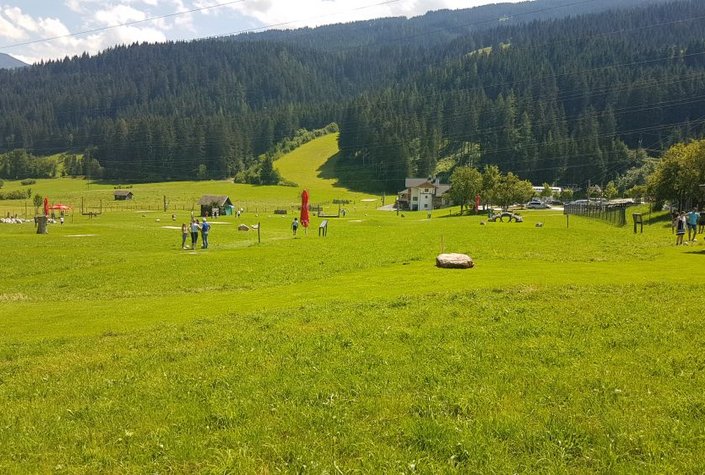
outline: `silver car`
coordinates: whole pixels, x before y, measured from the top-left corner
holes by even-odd
[[[532,200],[526,204],[526,208],[529,209],[546,209],[550,208],[550,205],[538,200]]]

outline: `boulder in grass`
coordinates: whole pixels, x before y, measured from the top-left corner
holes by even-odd
[[[244,224],[240,224],[238,227],[238,231],[248,231],[251,229],[248,226]]]
[[[474,267],[474,263],[471,257],[467,255],[463,254],[455,253],[449,253],[445,254],[441,254],[436,257],[436,266],[442,268],[462,268],[460,269],[470,268]]]

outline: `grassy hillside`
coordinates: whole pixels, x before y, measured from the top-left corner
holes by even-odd
[[[109,211],[94,220],[77,214],[39,236],[31,225],[0,225],[0,253],[5,257],[0,292],[0,467],[3,472],[338,472],[699,472],[705,463],[703,352],[705,345],[705,297],[699,286],[705,275],[703,238],[687,247],[675,247],[669,226],[652,223],[641,235],[594,220],[566,217],[554,210],[526,211],[524,223],[481,223],[483,217],[449,217],[449,210],[398,216],[356,200],[345,219],[331,219],[328,237],[317,237],[315,216],[310,232],[291,236],[290,215],[248,211],[239,219],[225,216],[214,223],[208,250],[182,250],[178,226],[190,213],[148,210]],[[297,189],[212,183],[139,185],[137,196],[235,190],[270,209],[296,199]],[[324,160],[325,139],[276,162],[283,175],[329,200],[338,195],[334,184],[310,178]],[[468,253],[477,261],[473,270],[456,271],[434,268],[434,258],[441,250]],[[71,188],[69,179],[35,185],[60,198],[90,193]],[[261,223],[261,244],[254,231],[237,232],[237,223]],[[91,193],[108,193],[111,188],[91,185]]]
[[[76,211],[80,211],[82,200],[85,208],[97,209],[102,205],[105,210],[154,211],[162,209],[165,195],[172,211],[190,211],[198,208],[197,203],[203,194],[227,194],[237,207],[241,207],[253,213],[272,211],[277,208],[292,209],[300,205],[301,192],[305,187],[310,192],[310,203],[337,210],[332,204],[333,199],[344,199],[372,208],[372,203],[359,201],[381,198],[367,194],[352,192],[338,185],[334,178],[321,178],[321,170],[326,166],[330,168],[337,157],[337,134],[331,134],[312,141],[276,161],[275,165],[285,179],[296,183],[299,187],[259,186],[236,184],[229,180],[131,184],[112,183],[74,178],[39,180],[33,185],[22,186],[19,181],[5,181],[3,192],[18,189],[31,189],[32,195],[38,193],[49,198],[50,202],[68,204]],[[0,201],[0,215],[15,214],[33,216],[32,198],[25,200]],[[131,202],[115,202],[113,196],[114,189],[129,186],[135,197]]]

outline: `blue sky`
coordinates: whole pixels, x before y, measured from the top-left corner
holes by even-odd
[[[466,8],[494,2],[489,0],[72,0],[0,0],[0,53],[9,54],[29,64],[40,60],[57,59],[84,53],[94,54],[111,46],[139,42],[158,42],[218,36],[270,28],[293,28],[392,16],[416,16],[432,10]]]

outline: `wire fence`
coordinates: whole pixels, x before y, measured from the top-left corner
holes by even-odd
[[[604,203],[594,202],[596,203],[586,203],[566,204],[564,207],[564,214],[581,216],[603,220],[620,227],[626,225],[626,205],[612,205]]]
[[[75,214],[96,215],[105,213],[124,212],[146,213],[163,212],[167,213],[190,212],[200,214],[201,206],[197,200],[167,200],[166,205],[163,200],[156,199],[140,201],[126,200],[122,201],[87,199],[62,200],[62,203],[70,207],[64,214]],[[240,201],[234,203],[234,214],[238,210],[244,213],[253,214],[287,214],[298,213],[300,209],[300,203],[288,202]],[[21,217],[25,219],[29,219],[42,212],[42,207],[35,207],[30,200],[14,200],[12,201],[0,201],[0,217]],[[320,213],[337,213],[341,208],[354,209],[362,209],[375,208],[379,204],[358,202],[347,199],[344,204],[333,201],[308,204],[310,211]],[[58,217],[62,212],[52,210],[49,215],[54,214]]]

